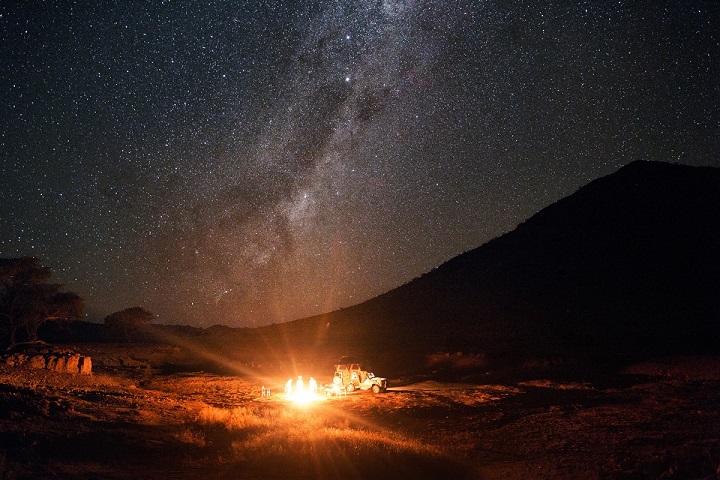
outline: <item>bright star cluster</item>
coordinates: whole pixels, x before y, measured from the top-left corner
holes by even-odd
[[[34,254],[54,270],[54,278],[86,299],[88,318],[98,320],[115,310],[142,305],[165,323],[250,326],[286,321],[351,305],[389,290],[509,230],[545,206],[632,161],[645,159],[720,167],[720,6],[717,2],[529,1],[340,0],[332,2],[252,1],[69,2],[7,2],[0,5],[0,103],[0,258]]]

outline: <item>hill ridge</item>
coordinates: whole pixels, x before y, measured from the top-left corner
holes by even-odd
[[[423,362],[434,352],[463,352],[480,356],[492,364],[513,365],[539,358],[563,358],[570,362],[599,358],[632,358],[679,353],[720,353],[720,168],[696,167],[640,160],[593,181],[531,216],[511,231],[459,255],[399,287],[358,304],[316,316],[264,327],[235,329],[216,326],[205,330],[164,327],[169,336],[189,336],[224,345],[258,345],[277,355],[305,352],[309,355],[357,354],[384,365]]]
[[[546,354],[563,351],[595,351],[605,353],[716,350],[720,335],[716,329],[720,306],[713,291],[720,292],[720,256],[715,245],[720,245],[720,168],[694,167],[651,161],[636,161],[607,176],[596,179],[530,217],[512,230],[448,261],[404,285],[359,304],[299,321],[336,326],[339,336],[353,338],[365,329],[386,336],[386,345],[407,350],[454,350]],[[382,341],[347,341],[357,348],[381,349]]]

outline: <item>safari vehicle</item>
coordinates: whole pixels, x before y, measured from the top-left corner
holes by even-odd
[[[333,386],[343,388],[348,392],[352,392],[357,389],[362,390],[370,390],[374,393],[384,392],[387,388],[387,378],[377,377],[374,374],[363,369],[360,363],[348,357],[343,357],[335,366],[335,370],[333,380]]]

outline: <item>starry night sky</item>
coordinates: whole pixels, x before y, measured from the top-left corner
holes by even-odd
[[[456,256],[510,230],[542,208],[630,162],[649,159],[720,168],[720,1],[508,1],[340,0],[321,2],[265,1],[12,1],[0,3],[0,257],[37,256],[54,271],[53,279],[85,298],[88,319],[97,320],[116,310],[139,305],[152,311],[161,323],[249,326],[286,321],[354,304],[394,288]]]

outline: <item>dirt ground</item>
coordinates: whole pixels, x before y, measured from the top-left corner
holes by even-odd
[[[139,367],[121,369],[99,368],[90,377],[0,366],[0,478],[156,479],[165,478],[384,478],[573,479],[720,479],[720,361],[706,358],[676,358],[636,365],[613,379],[595,383],[534,378],[486,384],[437,382],[415,378],[390,379],[390,390],[381,394],[360,392],[299,405],[287,401],[282,393],[287,376],[217,375],[203,372],[162,374]],[[270,398],[262,397],[262,387],[270,388]],[[306,378],[318,372],[303,372]]]

